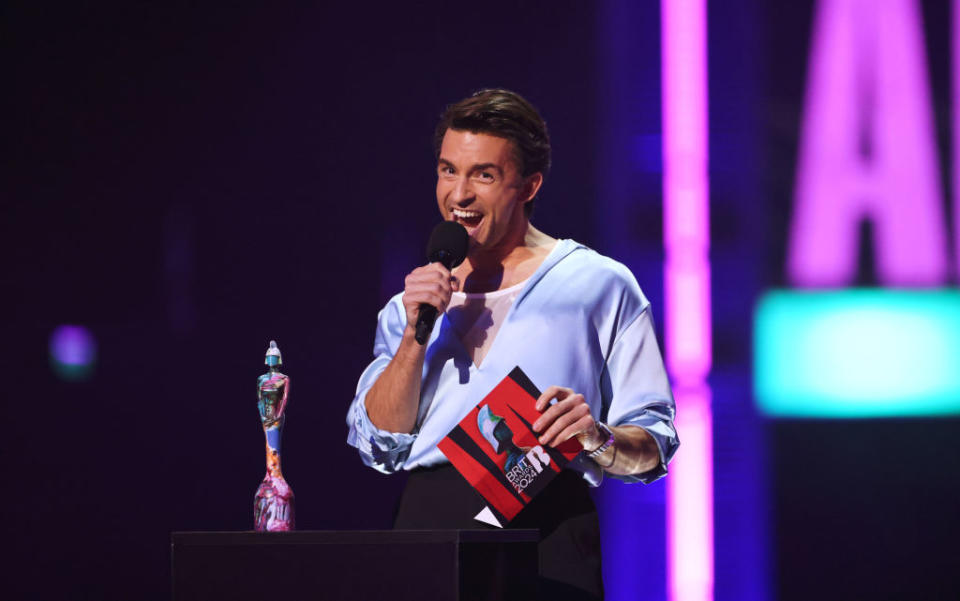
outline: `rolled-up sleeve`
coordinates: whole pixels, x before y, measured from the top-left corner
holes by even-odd
[[[607,360],[605,373],[601,381],[603,404],[601,419],[612,426],[639,426],[652,436],[659,450],[660,461],[655,468],[644,473],[627,476],[606,474],[625,481],[651,483],[667,474],[667,465],[679,447],[679,439],[674,425],[675,405],[669,382],[657,342],[648,305],[618,335]]]
[[[378,428],[370,421],[365,405],[366,395],[392,359],[399,345],[405,323],[405,314],[398,315],[398,303],[395,298],[380,312],[374,347],[374,359],[364,371],[359,380],[355,396],[349,408],[346,421],[348,428],[347,443],[357,448],[363,462],[367,465],[385,473],[392,473],[401,469],[416,438],[416,434],[392,432]]]

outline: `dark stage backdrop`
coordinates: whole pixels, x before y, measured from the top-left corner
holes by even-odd
[[[346,441],[345,412],[360,373],[371,357],[376,312],[421,259],[427,235],[437,219],[432,131],[442,107],[480,87],[504,86],[528,95],[547,118],[555,146],[554,167],[537,208],[536,224],[552,234],[593,244],[595,17],[588,3],[535,2],[473,5],[418,3],[294,7],[120,2],[3,4],[1,50],[6,69],[2,201],[4,352],[13,379],[5,388],[7,481],[5,599],[163,599],[169,596],[169,533],[173,530],[235,530],[252,528],[252,497],[264,471],[263,441],[255,405],[255,383],[269,339],[277,339],[293,382],[284,445],[284,472],[297,496],[298,527],[305,529],[386,527],[403,478],[388,478],[364,467]],[[46,355],[50,332],[63,323],[85,324],[99,347],[95,373],[84,382],[63,382],[52,375]]]
[[[0,233],[3,334],[0,356],[10,378],[3,391],[6,431],[4,599],[168,599],[171,530],[240,530],[252,528],[252,496],[264,472],[263,441],[255,405],[255,383],[269,339],[278,340],[292,384],[282,467],[298,498],[297,525],[303,529],[386,528],[403,480],[366,469],[345,442],[345,413],[359,375],[371,356],[376,313],[421,256],[436,215],[432,129],[443,106],[483,86],[505,86],[525,94],[543,111],[554,139],[554,163],[533,220],[554,236],[575,238],[628,264],[653,303],[655,322],[663,324],[658,2],[602,2],[407,3],[346,6],[216,6],[193,3],[3,3],[0,7],[0,62],[4,72]],[[758,417],[751,394],[751,333],[754,303],[763,290],[785,285],[784,264],[813,2],[710,1],[709,6],[715,557],[717,600],[955,597],[959,490],[958,420],[776,421]],[[646,488],[607,482],[598,496],[607,527],[624,524],[634,546],[612,547],[623,568],[608,590],[631,591],[640,565],[645,583],[636,598],[666,599],[664,480]],[[942,167],[950,164],[948,2],[922,1]],[[48,339],[58,324],[84,324],[96,338],[98,359],[89,379],[69,382],[56,377],[48,360]],[[864,254],[860,280],[869,284],[871,258]]]
[[[955,416],[915,418],[769,420],[766,425],[770,479],[768,506],[772,516],[769,537],[773,561],[773,597],[785,600],[828,599],[956,599],[960,593],[960,555],[954,542],[960,534],[960,443],[960,420]],[[758,263],[766,287],[787,287],[786,260],[801,123],[804,115],[804,95],[809,87],[808,63],[815,2],[809,0],[759,7],[764,55],[758,59],[764,97],[756,116],[762,127],[763,158],[752,176],[761,183],[766,197],[762,204],[765,253]],[[951,109],[960,99],[951,97],[951,58],[952,18],[951,3],[941,0],[917,1],[937,153],[937,171],[941,178],[946,228],[951,234],[952,212],[957,209],[950,158],[960,150],[952,147]],[[856,286],[878,287],[874,230],[865,224],[861,232]],[[946,284],[956,287],[958,272],[952,271]]]

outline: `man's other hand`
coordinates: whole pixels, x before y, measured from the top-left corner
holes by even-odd
[[[434,306],[439,314],[444,312],[449,303],[453,291],[459,290],[459,281],[440,263],[436,262],[415,269],[405,277],[405,287],[402,299],[406,314],[408,329],[415,329],[421,303]]]
[[[536,401],[536,409],[544,413],[533,424],[534,431],[540,433],[539,443],[555,447],[576,436],[587,451],[591,451],[601,446],[606,441],[596,426],[596,423],[582,394],[576,393],[572,389],[558,386],[549,386]],[[556,403],[549,405],[553,399],[557,399]]]

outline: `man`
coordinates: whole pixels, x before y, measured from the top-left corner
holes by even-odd
[[[402,469],[410,473],[394,525],[399,528],[482,528],[471,519],[476,502],[472,491],[437,448],[437,443],[516,365],[545,391],[535,403],[542,416],[533,424],[542,444],[554,446],[576,436],[586,450],[515,518],[511,526],[540,528],[541,592],[558,599],[603,598],[596,511],[586,491],[588,484],[598,486],[604,473],[626,480],[649,482],[662,476],[679,443],[673,426],[674,404],[653,329],[648,303],[627,268],[571,240],[556,240],[530,224],[532,205],[550,168],[550,146],[545,124],[533,106],[513,91],[486,89],[446,108],[436,131],[437,200],[442,219],[460,222],[470,235],[467,259],[450,272],[438,262],[416,268],[405,278],[405,288],[380,312],[373,360],[361,377],[348,417],[348,443],[357,447],[365,463],[387,474]],[[415,342],[415,326],[421,304],[433,305],[441,315],[426,346]]]

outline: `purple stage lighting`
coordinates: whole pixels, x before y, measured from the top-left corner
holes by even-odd
[[[677,409],[676,427],[683,443],[672,464],[667,481],[668,598],[672,601],[710,601],[713,597],[713,517],[711,393],[706,379],[711,367],[712,350],[710,308],[708,141],[708,105],[706,41],[707,19],[706,0],[662,0],[661,5],[662,48],[663,173],[665,268],[665,344],[667,368],[672,381]]]
[[[96,359],[96,342],[91,332],[86,327],[75,325],[61,325],[54,330],[50,337],[49,348],[51,366],[54,372],[62,379],[73,381],[86,379],[92,374]]]
[[[873,222],[878,283],[890,286],[935,286],[945,284],[947,272],[947,247],[930,87],[928,80],[920,5],[914,0],[890,0],[879,4],[869,0],[823,0],[818,3],[813,32],[788,263],[791,282],[798,287],[838,287],[853,284],[856,274],[859,226],[864,219]]]

